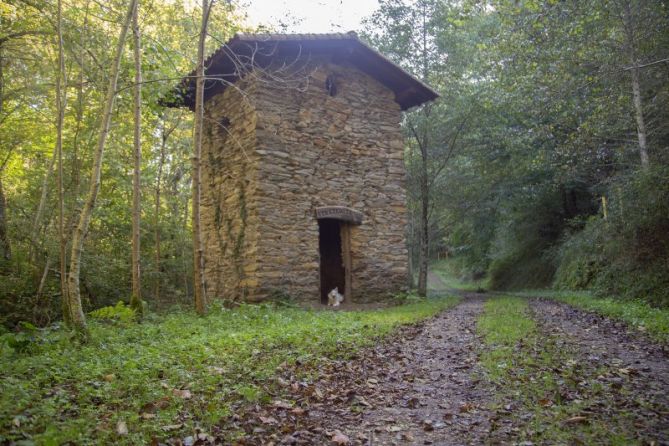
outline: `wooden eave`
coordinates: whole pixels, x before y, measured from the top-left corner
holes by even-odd
[[[284,60],[288,62],[306,60],[314,56],[330,55],[334,63],[348,62],[395,92],[395,101],[405,110],[435,99],[439,97],[438,93],[377,51],[362,41],[353,33],[321,34],[248,34],[238,33],[205,60],[205,75],[209,78],[205,82],[205,101],[219,93],[239,79],[252,66],[265,68],[273,62]],[[162,100],[163,105],[174,107],[185,106],[193,110],[195,93],[195,70],[182,80],[174,91],[172,99]]]

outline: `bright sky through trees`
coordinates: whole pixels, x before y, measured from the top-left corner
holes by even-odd
[[[378,0],[252,0],[243,2],[248,12],[248,22],[252,25],[266,25],[273,26],[282,31],[307,33],[332,32],[343,32],[361,29],[361,20],[372,13],[378,6]]]

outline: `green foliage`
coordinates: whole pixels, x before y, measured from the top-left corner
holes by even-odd
[[[35,341],[24,353],[2,348],[0,361],[0,442],[20,441],[28,436],[38,444],[61,444],[71,442],[79,444],[144,444],[152,439],[191,434],[196,427],[207,431],[222,418],[230,415],[232,405],[241,401],[256,402],[281,391],[274,378],[280,364],[315,364],[321,357],[346,358],[362,347],[372,344],[401,324],[414,323],[456,303],[457,299],[451,297],[424,301],[380,310],[353,312],[331,311],[309,311],[293,308],[278,308],[271,305],[242,305],[232,310],[213,305],[206,317],[198,317],[191,309],[160,317],[148,314],[142,324],[129,324],[121,330],[117,326],[90,320],[91,342],[80,346],[73,345],[67,331],[34,331]],[[129,434],[121,437],[116,432],[116,423],[121,420],[127,423]],[[185,423],[179,430],[165,433],[160,426]],[[155,413],[155,417],[139,417],[147,411]]]
[[[59,269],[58,198],[53,157],[55,141],[55,91],[57,40],[55,36],[56,2],[24,2],[11,0],[0,5],[0,22],[2,29],[0,85],[0,189],[7,204],[6,214],[0,213],[0,230],[6,224],[12,257],[0,263],[0,322],[10,327],[25,319],[43,327],[60,317]],[[190,301],[191,238],[188,215],[190,190],[191,113],[186,110],[166,109],[159,105],[159,99],[168,95],[180,77],[191,70],[199,21],[191,4],[158,0],[140,5],[144,83],[142,87],[142,218],[141,247],[143,287],[142,295],[149,297],[159,285],[161,299],[147,299],[157,307]],[[100,107],[108,81],[111,52],[118,35],[119,15],[128,2],[115,0],[104,4],[74,0],[63,4],[63,41],[68,82],[63,137],[63,160],[66,238],[71,239],[69,231],[76,222],[86,192],[99,123]],[[132,84],[133,80],[132,47],[128,43],[119,78],[119,89],[102,170],[101,186],[82,257],[81,290],[86,311],[113,304],[130,295],[130,207],[132,184],[128,171],[131,165],[128,149],[132,140]],[[225,3],[213,7],[207,51],[211,51],[240,28],[242,18],[234,5]],[[46,193],[41,220],[35,220],[44,184]],[[155,261],[155,233],[160,235],[160,266]],[[161,205],[156,210],[155,195],[158,185],[161,192]],[[47,272],[44,289],[37,293],[43,272]],[[163,156],[159,185],[158,170],[162,152]]]
[[[669,171],[663,167],[651,169],[647,172],[634,172],[613,182],[606,191],[607,201],[607,219],[598,216],[588,219],[583,230],[567,235],[557,254],[558,267],[555,286],[561,289],[589,289],[600,295],[614,295],[630,298],[639,298],[656,305],[669,306],[667,265],[669,261],[669,240],[666,235],[669,231]]]
[[[429,132],[431,188],[430,239],[433,258],[446,252],[461,278],[488,275],[492,289],[517,289],[551,286],[592,289],[606,294],[639,297],[659,305],[666,305],[667,272],[666,183],[669,176],[669,86],[666,59],[669,44],[667,4],[661,2],[584,0],[580,2],[523,2],[500,0],[491,3],[385,0],[370,21],[369,39],[417,75],[422,75],[420,59],[427,54],[428,81],[443,94],[426,119],[423,111],[409,115],[404,123]],[[420,196],[416,181],[421,169],[415,146],[409,138],[406,161],[409,173],[408,194],[411,225],[409,236],[414,262],[419,239]],[[639,85],[650,154],[650,173],[641,169],[630,65],[640,62]],[[601,196],[608,198],[609,221],[602,222]],[[430,19],[418,23],[428,10]]]
[[[17,331],[13,333],[9,332],[4,333],[0,333],[0,354],[5,354],[5,352],[27,353],[31,351],[37,339],[38,329],[33,325],[27,322],[20,322],[17,328]]]
[[[488,286],[488,279],[482,275],[471,275],[469,268],[463,268],[458,262],[459,259],[449,259],[451,258],[431,263],[430,270],[438,275],[444,284],[450,289],[479,292],[484,291]]]
[[[90,317],[99,321],[118,322],[124,324],[130,323],[136,320],[137,316],[137,312],[131,307],[126,305],[123,301],[119,301],[115,306],[108,306],[100,308],[89,313]]]

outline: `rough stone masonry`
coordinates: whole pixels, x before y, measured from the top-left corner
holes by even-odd
[[[212,84],[205,103],[201,223],[205,245],[205,275],[208,296],[252,302],[285,295],[297,300],[319,302],[335,283],[351,302],[365,302],[391,296],[407,286],[407,250],[405,238],[407,219],[403,155],[404,145],[400,127],[401,109],[435,98],[437,94],[350,34],[322,35],[237,35],[227,45],[226,51],[219,51],[209,58],[207,76],[222,75],[220,85]],[[226,79],[222,73],[236,73]]]

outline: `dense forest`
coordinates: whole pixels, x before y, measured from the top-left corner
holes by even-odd
[[[385,1],[368,22],[368,39],[386,54],[440,90],[442,99],[406,116],[407,164],[410,174],[412,264],[415,271],[426,270],[420,262],[447,257],[454,272],[468,279],[486,278],[491,289],[519,289],[553,287],[560,289],[587,289],[603,295],[644,299],[656,305],[666,305],[669,282],[669,151],[669,19],[667,2],[633,0],[448,2],[428,1]]]
[[[656,305],[666,305],[669,282],[669,81],[669,13],[666,2],[633,0],[539,1],[506,1],[386,0],[367,21],[361,35],[384,54],[441,92],[441,100],[405,114],[406,164],[409,174],[410,262],[419,292],[425,293],[427,265],[433,260],[447,258],[453,271],[467,280],[486,278],[491,289],[543,288],[586,289],[608,295],[645,299]],[[70,286],[63,278],[76,269],[84,312],[139,296],[152,310],[176,304],[191,305],[194,294],[191,209],[192,112],[162,107],[161,101],[196,63],[201,7],[159,0],[143,1],[138,8],[124,2],[11,0],[1,4],[0,69],[0,302],[2,323],[9,328],[22,320],[43,326],[61,318],[61,291]],[[205,54],[210,52],[243,27],[243,10],[227,1],[211,8]]]

